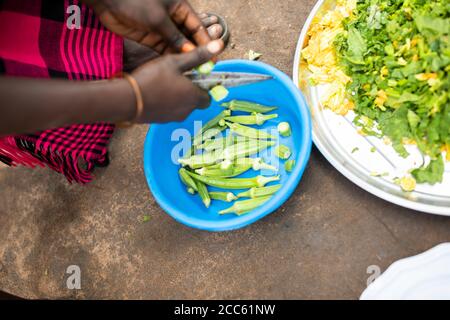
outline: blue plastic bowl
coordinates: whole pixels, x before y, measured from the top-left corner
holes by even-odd
[[[208,109],[194,111],[183,123],[171,123],[163,125],[151,125],[144,145],[144,169],[149,187],[159,205],[170,215],[179,222],[191,227],[209,231],[224,231],[242,228],[262,218],[278,209],[292,194],[300,181],[310,156],[312,142],[310,113],[304,98],[288,76],[276,69],[264,63],[240,60],[233,60],[218,63],[214,71],[224,71],[258,73],[272,75],[274,79],[256,84],[233,88],[225,101],[233,99],[249,100],[266,105],[274,105],[280,108],[274,112],[279,113],[279,118],[268,122],[262,127],[274,129],[279,121],[288,121],[292,128],[292,138],[281,138],[279,142],[290,147],[293,153],[292,159],[296,159],[296,165],[292,173],[288,174],[284,169],[284,161],[280,163],[274,154],[264,158],[270,163],[279,162],[282,187],[273,198],[261,207],[243,216],[229,215],[218,215],[219,211],[232,205],[218,201],[213,201],[210,208],[206,209],[199,197],[188,194],[178,175],[179,166],[172,159],[174,148],[181,143],[172,134],[182,128],[194,134],[194,121],[202,121],[204,124],[224,109],[215,101]],[[246,176],[255,176],[255,173],[249,172]]]

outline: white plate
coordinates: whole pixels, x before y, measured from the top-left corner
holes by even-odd
[[[313,120],[313,139],[316,146],[332,165],[350,180],[365,190],[385,200],[398,205],[423,212],[450,216],[450,163],[446,163],[446,170],[443,183],[432,186],[427,184],[418,185],[415,192],[409,193],[403,192],[399,186],[394,183],[394,179],[404,177],[410,169],[421,166],[425,160],[417,148],[413,146],[407,147],[411,155],[406,159],[399,157],[391,146],[387,145],[380,139],[372,137],[365,137],[359,134],[352,122],[354,115],[353,111],[344,117],[336,114],[329,110],[324,110],[319,103],[323,88],[306,85],[300,86],[300,79],[307,78],[307,70],[300,65],[301,59],[301,51],[313,18],[317,15],[321,15],[335,6],[335,0],[320,0],[313,9],[300,35],[295,56],[293,75],[294,82],[303,92],[309,104]],[[373,177],[374,173],[388,175],[380,177]],[[357,147],[359,151],[351,153]]]
[[[438,246],[426,252],[419,255],[398,261],[391,265],[386,272],[370,285],[362,295],[360,300],[450,300],[450,243],[445,243]]]

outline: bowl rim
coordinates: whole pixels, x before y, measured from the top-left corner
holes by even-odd
[[[259,72],[271,74],[286,87],[296,102],[302,125],[300,140],[302,141],[296,160],[297,164],[293,172],[290,173],[289,178],[278,193],[268,202],[263,206],[246,215],[238,216],[234,219],[219,221],[209,221],[191,217],[177,209],[163,194],[152,176],[149,163],[152,156],[152,151],[151,144],[154,140],[155,132],[161,124],[155,124],[150,126],[144,144],[144,151],[143,162],[144,172],[148,186],[156,201],[165,212],[177,221],[189,227],[206,231],[217,232],[236,230],[247,226],[261,219],[275,211],[283,205],[291,196],[297,187],[304,173],[310,158],[312,146],[312,125],[310,112],[305,99],[300,91],[295,85],[289,76],[274,67],[262,62],[245,60],[228,60],[217,63],[216,68],[220,69],[234,66],[238,64],[244,67],[249,67],[253,69],[260,69]]]

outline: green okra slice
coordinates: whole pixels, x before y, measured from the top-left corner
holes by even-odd
[[[233,160],[238,158],[247,157],[257,154],[275,145],[275,141],[261,140],[251,140],[243,142],[227,147],[222,153],[221,158],[224,159]]]
[[[199,74],[203,75],[207,75],[211,74],[213,70],[215,67],[215,63],[211,61],[209,61],[201,65],[195,69]]]
[[[256,103],[245,101],[237,100],[233,100],[227,103],[223,103],[221,106],[227,108],[232,111],[239,111],[253,113],[262,113],[262,114],[270,112],[277,109],[277,107],[272,107],[266,106]]]
[[[288,160],[287,162],[286,160],[285,166],[285,170],[288,172],[292,172],[294,167],[295,167],[296,161],[294,160]]]
[[[193,189],[194,191],[198,191],[196,183],[193,178],[189,175],[186,169],[182,168],[179,171],[180,180],[189,188]]]
[[[280,145],[275,148],[275,153],[277,156],[278,157],[283,160],[286,160],[290,158],[292,154],[291,150],[287,146],[283,145]]]
[[[250,127],[245,126],[237,123],[229,123],[227,122],[226,124],[230,129],[232,132],[244,137],[261,140],[270,140],[275,139],[275,137],[267,132]]]
[[[229,192],[210,192],[209,194],[211,199],[214,200],[222,201],[226,202],[230,202],[234,201],[238,199],[233,193]]]
[[[281,184],[277,184],[279,185],[275,185],[266,187],[256,188],[252,188],[244,192],[238,194],[237,197],[240,198],[257,198],[270,196],[274,194],[279,191],[282,186]]]
[[[267,121],[277,118],[279,116],[276,114],[272,114],[266,115],[259,113],[254,113],[256,114],[245,116],[234,116],[226,117],[222,120],[220,122],[221,125],[225,125],[226,121],[243,125],[262,125]]]
[[[211,96],[215,101],[219,102],[225,99],[229,94],[229,92],[227,88],[222,85],[218,85],[214,87],[209,92]]]
[[[237,178],[229,179],[225,178],[209,177],[199,175],[194,173],[188,172],[191,177],[198,181],[203,182],[204,184],[222,189],[249,189],[253,187],[262,187],[271,182],[278,181],[280,180],[280,176],[275,176],[269,177],[263,176],[259,176],[251,178]]]
[[[211,203],[211,199],[209,195],[209,193],[205,184],[200,181],[197,180],[196,182],[198,190],[199,195],[206,208],[209,208]]]
[[[282,122],[278,124],[277,128],[280,135],[284,137],[288,137],[292,135],[291,127],[289,123],[287,122]]]
[[[239,158],[235,160],[235,164],[238,165],[250,165],[253,169],[255,171],[264,170],[277,171],[279,170],[275,167],[271,165],[265,163],[262,158]]]
[[[225,214],[234,213],[238,215],[242,215],[247,213],[261,206],[269,200],[270,200],[271,196],[266,196],[268,197],[264,197],[252,199],[247,200],[237,201],[229,208],[225,210],[220,211],[219,214],[223,215]]]

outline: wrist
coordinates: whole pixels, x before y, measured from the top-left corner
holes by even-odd
[[[106,80],[98,82],[93,86],[88,87],[93,90],[92,93],[95,97],[94,105],[101,106],[95,111],[91,110],[91,113],[99,113],[94,115],[95,118],[114,123],[133,121],[136,114],[136,106],[135,97],[132,89],[125,79],[115,79],[113,80]]]
[[[116,93],[115,96],[117,96],[116,104],[118,108],[117,117],[116,122],[133,122],[136,118],[137,110],[136,106],[137,102],[136,96],[132,87],[128,81],[123,78],[123,79],[112,80],[112,89]]]

